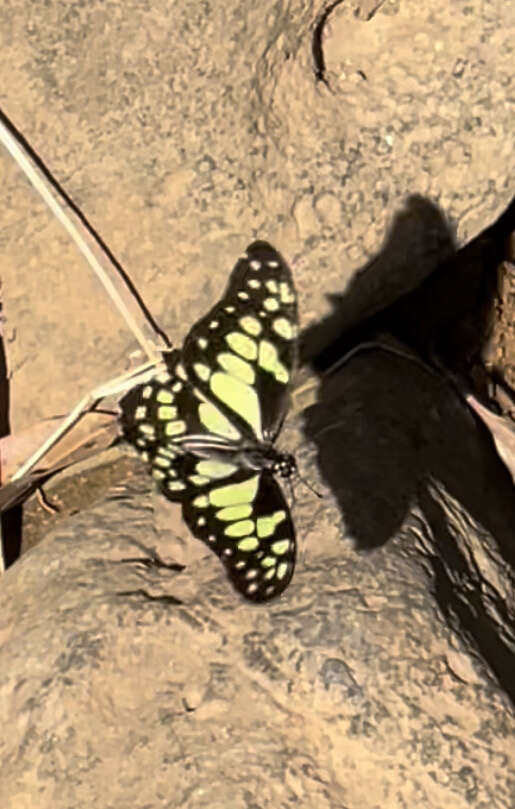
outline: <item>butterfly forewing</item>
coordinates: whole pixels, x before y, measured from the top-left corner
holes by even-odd
[[[288,391],[296,356],[297,304],[291,273],[279,254],[265,242],[255,242],[237,263],[224,296],[215,307],[190,330],[182,352],[175,351],[164,356],[166,367],[153,380],[130,391],[120,402],[124,434],[139,450],[164,496],[182,503],[184,518],[193,534],[207,544],[221,559],[235,588],[249,600],[264,601],[282,593],[292,577],[295,561],[295,533],[287,503],[273,475],[274,463],[290,456],[281,456],[270,446],[280,428],[288,403]]]
[[[254,441],[274,441],[288,408],[289,389],[296,360],[298,319],[296,294],[290,270],[278,252],[265,242],[253,242],[236,264],[223,297],[191,330],[185,341],[182,356],[184,366],[189,377],[205,396],[216,403],[229,419]]]

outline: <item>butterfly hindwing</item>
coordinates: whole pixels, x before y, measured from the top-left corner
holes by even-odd
[[[295,559],[295,542],[294,529],[289,510],[281,490],[269,470],[259,473],[239,469],[229,478],[213,481],[198,492],[194,498],[188,498],[183,501],[183,517],[194,535],[203,540],[221,559],[235,588],[248,599],[255,601],[264,601],[280,594],[287,586],[293,574]]]
[[[289,388],[296,360],[298,319],[296,294],[290,269],[277,251],[265,242],[254,242],[237,262],[224,295],[205,317],[201,318],[191,330],[184,343],[182,358],[188,376],[207,398],[213,401],[241,431],[255,441],[273,441],[279,430],[288,407]]]

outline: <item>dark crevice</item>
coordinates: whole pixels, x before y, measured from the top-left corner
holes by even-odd
[[[322,82],[330,89],[326,73],[326,67],[323,44],[324,29],[329,18],[332,13],[344,0],[334,0],[330,4],[324,7],[318,14],[315,20],[312,36],[312,47],[313,69],[316,80]],[[367,12],[365,16],[361,16],[359,7],[355,11],[355,16],[364,22],[368,22],[372,19],[383,4],[385,0],[378,0],[378,2]],[[368,79],[362,71],[357,72],[364,80]]]
[[[153,552],[150,558],[141,557],[129,558],[122,558],[116,563],[123,564],[132,564],[141,566],[147,569],[164,569],[181,573],[185,568],[185,566],[178,563],[167,563],[162,560],[157,553]]]
[[[435,598],[449,625],[473,647],[490,666],[501,686],[515,704],[515,659],[513,651],[514,629],[506,605],[500,597],[495,598],[491,591],[489,597],[493,602],[490,612],[486,609],[484,600],[485,584],[459,548],[449,528],[445,513],[441,506],[427,491],[421,498],[421,505],[432,527],[437,553],[429,559],[433,573]],[[512,642],[505,642],[510,637]]]
[[[326,67],[323,46],[323,38],[324,28],[330,15],[338,5],[339,5],[345,0],[335,0],[327,6],[317,15],[314,26],[312,37],[312,46],[313,68],[316,80],[322,82],[329,88],[329,84],[326,75]]]
[[[120,591],[116,593],[117,596],[122,597],[136,597],[140,600],[145,600],[151,602],[161,603],[164,605],[183,605],[182,601],[170,595],[165,595],[155,596],[150,594],[143,588],[139,588],[134,590]]]

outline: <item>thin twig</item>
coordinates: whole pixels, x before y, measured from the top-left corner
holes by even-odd
[[[42,458],[80,418],[83,414],[92,408],[102,399],[108,396],[121,393],[154,377],[159,371],[159,366],[153,361],[130,371],[111,380],[85,395],[61,423],[58,428],[27,460],[12,476],[10,482],[15,481],[27,474]]]
[[[152,362],[159,359],[162,337],[146,315],[142,327],[138,321],[143,313],[140,307],[137,315],[135,296],[129,289],[119,270],[91,230],[88,230],[85,224],[71,206],[64,192],[45,166],[44,170],[23,140],[5,114],[0,109],[0,140],[33,186],[68,233],[95,273],[126,322],[145,353]],[[144,329],[150,329],[151,337],[145,336]]]

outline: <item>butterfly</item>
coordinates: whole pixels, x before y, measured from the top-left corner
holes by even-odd
[[[298,313],[296,292],[289,267],[277,251],[263,240],[252,243],[235,265],[223,297],[189,330],[182,349],[163,354],[164,370],[148,382],[129,391],[120,401],[123,434],[140,452],[161,492],[170,500],[182,503],[183,517],[194,536],[203,541],[220,558],[235,589],[247,599],[260,603],[281,594],[289,584],[294,570],[296,550],[295,533],[290,511],[276,477],[290,478],[297,470],[294,456],[277,451],[274,446],[288,408],[290,387],[297,356]]]

